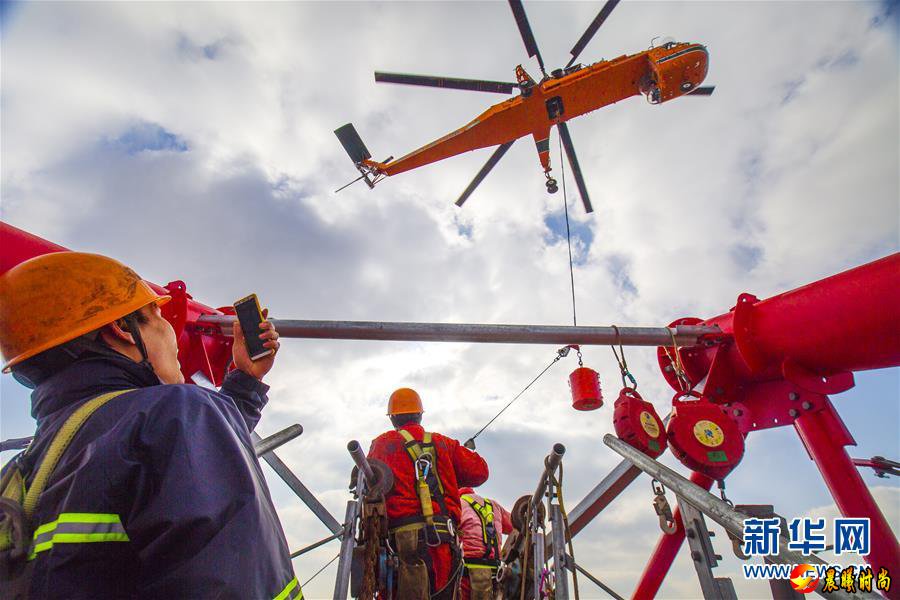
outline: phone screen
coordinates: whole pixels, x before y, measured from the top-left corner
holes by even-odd
[[[259,328],[259,324],[263,321],[263,317],[256,294],[252,294],[234,303],[234,307],[244,336],[250,357],[253,361],[273,353],[272,349],[263,347],[263,340],[258,337],[264,331]]]

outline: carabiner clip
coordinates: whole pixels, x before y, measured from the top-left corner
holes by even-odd
[[[416,469],[419,475],[423,478],[427,478],[428,474],[430,470],[430,461],[425,458],[420,458],[415,462]]]
[[[653,478],[651,485],[654,493],[653,506],[658,517],[660,529],[667,535],[673,535],[677,530],[677,524],[675,520],[670,506],[665,496],[665,488],[662,483]]]
[[[433,522],[430,526],[426,522],[425,531],[425,541],[427,546],[432,547],[436,547],[441,545],[441,541],[437,527]],[[434,543],[430,540],[429,532],[433,537]]]

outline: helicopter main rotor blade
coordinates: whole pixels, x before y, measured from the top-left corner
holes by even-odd
[[[713,95],[712,94],[715,89],[715,86],[702,86],[696,88],[686,95],[707,96]]]
[[[525,46],[528,53],[529,57],[537,57],[538,62],[542,73],[546,75],[545,67],[522,3],[521,0],[508,0]]]
[[[476,188],[483,180],[512,145],[515,140],[499,145],[486,163],[480,170],[455,203],[456,205],[461,207]]]
[[[606,3],[578,41],[570,52],[572,58],[566,66],[567,68],[571,66],[595,34],[599,28],[607,18],[620,0],[607,0]]]
[[[581,169],[580,168],[569,131],[565,122],[559,122],[557,125],[563,145],[566,154],[572,171],[586,212],[590,214],[593,210],[588,193]]]
[[[514,89],[518,88],[518,84],[505,82],[433,76],[380,72],[375,71],[375,82],[403,84],[474,91],[512,94]]]

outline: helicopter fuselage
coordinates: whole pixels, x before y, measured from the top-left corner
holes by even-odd
[[[501,145],[528,135],[533,136],[544,172],[550,172],[549,135],[552,126],[636,95],[644,94],[651,103],[661,103],[689,93],[702,83],[708,71],[708,51],[701,44],[671,43],[631,55],[625,55],[608,61],[604,60],[582,67],[577,65],[565,71],[560,70],[536,83],[520,76],[520,95],[492,106],[464,126],[395,160],[384,163],[368,160],[362,162],[380,174],[391,176],[476,149]]]

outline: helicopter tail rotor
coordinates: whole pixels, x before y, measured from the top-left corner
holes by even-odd
[[[333,131],[361,175],[349,183],[335,191],[335,194],[357,181],[363,180],[370,189],[385,175],[379,169],[372,165],[379,164],[370,162],[371,155],[352,123],[348,123]],[[388,163],[393,157],[391,157],[382,162]]]
[[[334,132],[347,153],[355,164],[359,164],[366,160],[371,158],[371,155],[352,123],[348,123],[338,128]]]

